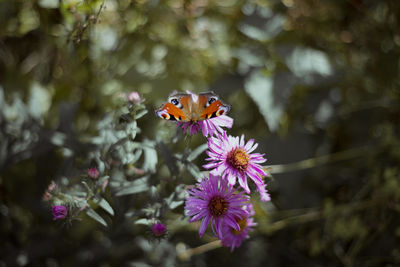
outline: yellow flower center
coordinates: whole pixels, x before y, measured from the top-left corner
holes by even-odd
[[[234,235],[238,235],[241,234],[246,227],[247,226],[247,222],[246,219],[240,219],[242,220],[237,220],[238,225],[239,223],[240,229],[239,231],[238,231],[232,228],[231,227],[232,232]]]
[[[223,197],[218,196],[214,196],[214,197],[210,199],[208,206],[209,211],[212,216],[218,217],[225,214],[228,208],[229,204]]]
[[[234,168],[240,171],[245,171],[247,168],[250,161],[249,156],[246,151],[240,148],[236,148],[231,151],[228,154],[227,158],[230,165]]]

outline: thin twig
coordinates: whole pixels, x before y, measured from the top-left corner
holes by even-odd
[[[218,248],[222,246],[220,240],[216,240],[205,244],[198,247],[193,248],[184,250],[178,253],[178,257],[182,260],[186,261],[190,259],[192,256],[204,253],[205,252]]]

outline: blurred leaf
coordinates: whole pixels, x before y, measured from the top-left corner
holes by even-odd
[[[333,75],[333,68],[329,61],[328,56],[324,52],[317,50],[309,48],[303,47],[295,47],[291,49],[290,53],[285,56],[285,61],[288,67],[292,72],[296,76],[300,78],[303,82],[303,83],[312,85],[317,81],[315,75],[318,75],[322,77],[327,77]]]
[[[148,110],[145,109],[140,111],[135,115],[135,118],[136,120],[139,119],[148,113]]]
[[[196,180],[197,181],[199,181],[203,179],[203,175],[200,170],[197,166],[197,165],[194,164],[190,162],[186,165],[186,167],[188,170]]]
[[[284,111],[283,103],[278,102],[274,100],[274,83],[272,78],[266,75],[260,70],[251,73],[250,77],[247,78],[245,82],[245,89],[248,94],[253,100],[257,105],[260,112],[263,116],[268,126],[271,131],[277,131],[279,124],[279,120]]]
[[[113,208],[110,205],[104,198],[100,198],[102,199],[97,198],[96,201],[97,204],[107,212],[111,215],[113,216],[114,214]]]
[[[146,140],[143,143],[144,158],[143,169],[145,171],[155,172],[158,159],[156,150],[154,149],[155,143],[154,141]]]
[[[203,144],[199,146],[191,152],[187,158],[188,161],[193,161],[195,159],[206,150],[207,150],[208,146],[207,142],[206,144]]]
[[[103,225],[107,227],[107,224],[105,220],[96,212],[91,208],[86,208],[86,210],[85,210],[87,215],[96,221]]]
[[[243,10],[248,16],[245,17],[244,22],[239,24],[239,30],[246,35],[251,38],[258,41],[263,42],[267,41],[273,38],[279,34],[283,29],[284,22],[286,21],[285,17],[275,12],[270,8],[266,6],[259,5],[255,8],[249,8],[249,5],[246,6],[248,7]]]
[[[50,142],[55,145],[58,146],[63,146],[67,137],[64,133],[58,132],[54,132],[52,136],[50,138]]]
[[[35,82],[34,82],[30,88],[29,109],[32,116],[38,119],[42,117],[43,114],[47,113],[51,105],[51,96],[47,88],[46,88],[39,84]]]
[[[138,179],[132,182],[130,182],[124,183],[123,187],[117,190],[116,195],[116,196],[120,196],[134,194],[146,191],[150,188],[149,187],[148,182],[149,176],[145,176],[143,177]]]
[[[262,26],[260,27],[248,24],[243,23],[239,26],[239,30],[249,37],[253,39],[261,42],[265,42],[273,38],[277,35],[282,31],[283,27],[282,27],[285,21],[284,17],[280,15],[275,15],[270,19]]]
[[[130,139],[133,140],[135,139],[136,135],[139,130],[138,126],[137,128],[137,122],[135,121],[131,121],[133,122],[128,123],[126,127],[126,130],[129,135],[130,135]]]
[[[185,185],[181,184],[177,186],[175,192],[172,193],[169,197],[164,199],[165,202],[171,210],[176,208],[184,203],[184,197],[185,195],[184,190],[184,186]]]
[[[39,2],[38,2],[41,7],[46,8],[58,8],[59,6],[59,1],[57,0],[39,0]]]
[[[137,220],[136,219],[135,224],[150,225],[153,224],[152,220],[144,218],[142,218]]]
[[[323,127],[325,127],[329,120],[334,114],[334,110],[335,112],[333,105],[328,101],[322,101],[318,108],[318,109],[315,115],[315,120],[317,125],[322,128]]]

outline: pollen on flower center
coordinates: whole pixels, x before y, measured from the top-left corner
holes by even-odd
[[[231,228],[231,230],[234,235],[238,235],[241,234],[246,227],[247,226],[247,222],[245,218],[244,219],[238,220],[237,221],[238,225],[239,223],[240,229],[239,231],[238,231],[233,228]]]
[[[219,196],[213,196],[215,197],[211,198],[208,204],[208,207],[210,214],[216,217],[220,216],[225,214],[228,208],[229,204],[223,197]]]
[[[236,148],[231,151],[228,154],[227,158],[230,165],[240,171],[245,171],[250,161],[249,156],[243,149],[239,148]]]

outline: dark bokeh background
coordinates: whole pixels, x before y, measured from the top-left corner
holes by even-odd
[[[238,1],[234,0],[106,1],[49,0],[25,1],[2,0],[0,7],[0,266],[244,266],[400,266],[400,148],[400,79],[400,1],[349,0],[331,1],[303,0]],[[271,204],[255,201],[257,228],[243,245],[232,254],[227,248],[216,248],[203,252],[189,249],[214,241],[211,235],[199,239],[196,226],[182,220],[183,206],[163,216],[168,222],[169,233],[166,241],[149,243],[148,226],[133,221],[147,216],[130,216],[148,204],[148,199],[139,195],[115,197],[111,189],[104,195],[115,211],[114,217],[101,213],[107,220],[108,228],[82,214],[80,220],[67,225],[53,221],[49,205],[42,201],[43,194],[52,179],[68,187],[70,179],[78,177],[93,165],[97,139],[106,130],[99,126],[105,115],[123,110],[124,96],[135,90],[140,93],[149,112],[136,122],[141,130],[134,139],[141,144],[163,144],[175,153],[182,152],[186,146],[194,148],[206,141],[201,135],[172,144],[176,132],[174,124],[159,120],[152,113],[173,90],[199,92],[212,90],[233,107],[229,115],[236,120],[229,134],[255,138],[259,145],[258,152],[265,153],[271,174],[267,184],[272,196]],[[170,159],[158,149],[151,184],[159,184],[159,176],[168,176],[167,165]],[[182,183],[191,184],[195,180],[185,174]],[[181,256],[186,249],[191,252],[191,257]],[[204,154],[195,163],[200,167]]]

